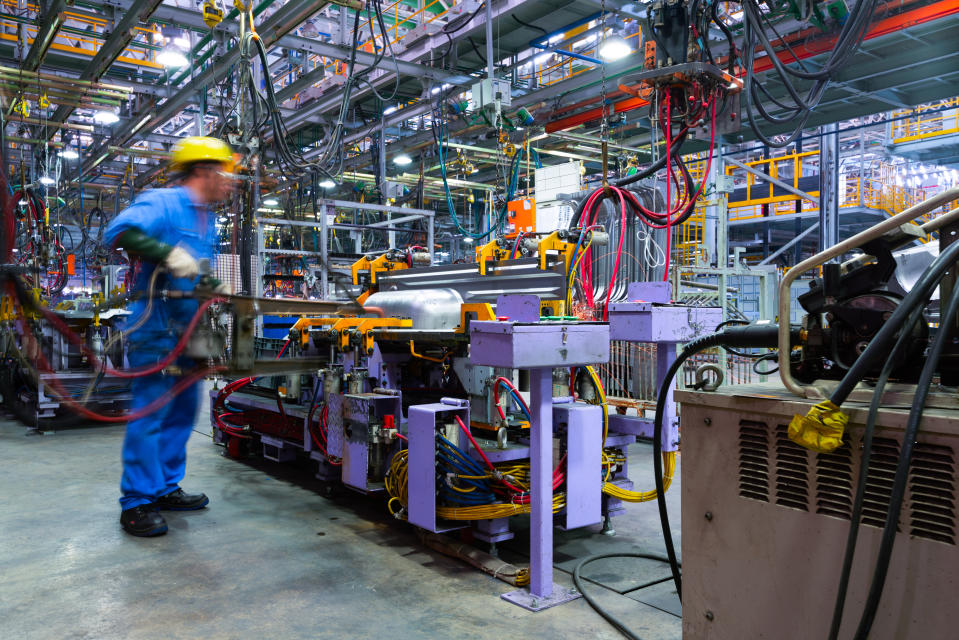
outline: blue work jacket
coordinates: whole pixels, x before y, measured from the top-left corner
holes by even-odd
[[[174,187],[147,191],[141,194],[107,226],[104,236],[109,245],[115,247],[119,237],[128,229],[137,229],[158,241],[187,250],[198,260],[214,258],[215,224],[213,213],[208,207],[194,203],[185,187]],[[175,345],[198,308],[198,303],[193,299],[164,299],[156,294],[153,301],[153,309],[145,323],[128,337],[129,345],[160,352],[167,351]],[[151,277],[157,265],[148,261],[134,259],[131,266],[134,270],[133,292],[143,294],[131,302],[128,326],[132,326],[142,317],[147,305],[146,297]],[[155,286],[157,291],[168,290],[192,291],[196,282],[185,278],[174,278],[166,273],[161,273]]]

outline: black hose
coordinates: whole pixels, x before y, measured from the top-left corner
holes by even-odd
[[[857,488],[850,519],[850,525],[829,635],[829,640],[837,640],[842,619],[854,555],[864,501],[876,419],[883,392],[899,355],[909,343],[913,327],[923,316],[924,309],[920,305],[913,312],[900,334],[898,340],[884,366],[874,390],[864,431],[860,468]]]
[[[658,392],[656,410],[654,421],[653,444],[654,479],[656,488],[658,508],[670,567],[678,595],[682,601],[682,586],[680,568],[676,555],[666,507],[662,462],[662,442],[665,407],[674,379],[686,360],[704,349],[717,346],[754,347],[769,347],[777,345],[778,325],[770,322],[758,322],[745,326],[736,326],[703,336],[687,344],[666,372]],[[798,329],[790,333],[792,340],[798,333]]]
[[[953,326],[959,307],[959,287],[955,287],[940,320],[940,329],[933,342],[917,383],[916,392],[903,435],[901,449],[875,569],[863,613],[855,635],[855,640],[865,640],[868,636],[876,615],[887,575],[890,560],[897,533],[897,525],[904,497],[912,455],[919,426],[933,379],[946,343],[951,340],[951,332],[947,329]]]
[[[929,296],[940,280],[944,272],[952,267],[959,257],[959,243],[952,243],[945,248],[915,284],[892,315],[872,339],[865,350],[856,360],[831,395],[830,399],[837,407],[844,402],[854,388],[880,360],[888,352],[895,335],[906,320],[908,315]]]
[[[549,32],[542,28],[538,26],[522,20],[515,15],[515,13],[511,13],[511,18],[522,26],[534,29],[539,31],[545,36],[549,35]]]
[[[672,381],[686,360],[704,349],[720,345],[725,332],[717,332],[699,338],[687,344],[668,370],[662,382],[658,395],[654,422],[653,451],[654,472],[659,512],[669,563],[678,596],[682,601],[682,585],[680,567],[677,559],[666,506],[662,464],[662,440],[665,406],[672,387]]]
[[[595,611],[625,636],[633,640],[640,640],[638,636],[626,625],[597,602],[584,588],[584,584],[581,572],[586,565],[599,560],[609,558],[638,558],[668,562],[667,558],[650,554],[627,552],[621,553],[607,553],[590,556],[579,562],[574,569],[572,575],[574,586]]]

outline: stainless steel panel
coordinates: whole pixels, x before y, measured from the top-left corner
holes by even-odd
[[[529,259],[492,263],[487,268],[487,275],[479,275],[477,264],[458,264],[426,268],[407,269],[377,276],[381,291],[395,291],[446,288],[456,290],[467,303],[485,302],[495,304],[497,297],[504,294],[521,293],[537,295],[542,299],[563,299],[565,295],[565,284],[564,267],[562,262],[552,265],[550,269],[545,271],[538,269],[538,259]]]

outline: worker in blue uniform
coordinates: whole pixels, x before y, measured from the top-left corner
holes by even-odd
[[[200,259],[212,259],[215,239],[214,213],[211,206],[228,198],[233,188],[233,155],[227,144],[214,138],[196,137],[183,139],[173,150],[172,167],[180,181],[177,186],[144,192],[109,224],[104,235],[110,245],[127,251],[135,272],[127,336],[129,366],[136,368],[151,366],[170,354],[199,307],[194,298],[160,297],[156,292],[167,290],[192,291],[197,283]],[[155,536],[167,532],[167,525],[159,510],[193,510],[205,508],[209,501],[205,494],[188,494],[178,486],[185,474],[186,445],[194,424],[199,398],[199,382],[183,390],[158,410],[128,422],[122,453],[123,471],[121,483],[121,527],[134,536]],[[131,412],[136,413],[157,398],[169,394],[182,376],[167,371],[133,379]],[[189,359],[182,356],[176,363],[181,372],[197,366]],[[230,293],[228,286],[215,283],[217,293]]]

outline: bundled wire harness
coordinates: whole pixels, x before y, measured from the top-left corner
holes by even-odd
[[[795,141],[806,126],[812,113],[822,98],[831,78],[848,64],[861,45],[877,6],[876,0],[858,0],[843,23],[835,45],[825,61],[817,62],[815,67],[808,65],[798,56],[788,40],[779,34],[769,17],[768,10],[755,0],[745,0],[741,5],[744,12],[744,40],[741,57],[746,73],[744,92],[745,108],[752,130],[764,144],[774,147],[784,147]],[[786,90],[788,97],[784,99],[775,98],[767,87],[771,84],[768,79],[759,80],[754,73],[757,49],[765,52],[766,58],[773,66],[776,78]],[[787,128],[787,134],[778,137],[766,134],[763,127]],[[771,41],[769,31],[775,36],[776,42]],[[804,89],[798,88],[797,83],[805,85]]]
[[[437,462],[439,474],[437,516],[449,520],[482,520],[503,518],[531,512],[528,462],[494,465],[477,442],[463,421],[457,415],[456,422],[482,460],[481,464],[453,442],[440,434],[436,435]],[[397,503],[405,509],[408,504],[407,482],[408,478],[408,450],[404,449],[394,456],[384,484],[391,498],[388,505],[394,516],[402,513],[393,505]],[[565,481],[565,455],[553,471],[553,512],[557,512],[565,508],[565,493],[560,490]]]

